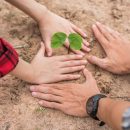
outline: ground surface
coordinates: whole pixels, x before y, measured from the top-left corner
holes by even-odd
[[[28,89],[28,85],[24,82],[12,76],[8,75],[0,80],[0,130],[111,130],[106,126],[99,128],[98,123],[89,118],[84,118],[84,119],[68,116],[58,111],[47,109],[42,109],[38,106],[36,101],[32,98]],[[120,32],[128,38],[130,38],[130,19],[129,21],[130,13],[130,0],[39,0],[42,4],[46,5],[49,9],[62,16],[70,20],[74,23],[82,28],[87,32],[88,36],[88,41],[92,41],[92,37],[91,26],[95,21],[99,21],[115,29]],[[0,3],[0,37],[7,39],[15,46],[24,44],[28,45],[26,48],[18,49],[17,50],[22,58],[29,62],[36,52],[39,46],[40,36],[36,23],[30,18],[20,11],[1,0]],[[108,93],[112,96],[120,96],[122,97],[129,96],[128,93],[130,93],[130,75],[120,76],[111,74],[102,70],[97,67],[90,65],[86,66],[92,71],[97,81],[99,86],[103,92]],[[93,50],[91,53],[101,57],[104,55],[101,48],[97,42],[92,43]],[[65,54],[68,52],[64,49],[59,50],[54,52],[56,55]],[[83,82],[83,77],[77,81],[72,81],[80,83]]]

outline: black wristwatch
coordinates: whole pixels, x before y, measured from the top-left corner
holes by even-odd
[[[99,120],[97,116],[98,108],[100,99],[104,98],[108,97],[107,96],[100,94],[96,94],[98,95],[95,95],[89,98],[86,104],[86,110],[89,116],[96,120]],[[104,122],[101,122],[100,126],[101,124],[101,126],[105,124]]]

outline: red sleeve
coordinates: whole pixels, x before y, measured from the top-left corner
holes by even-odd
[[[15,68],[18,63],[18,55],[14,48],[6,41],[1,38],[0,39],[0,77],[2,77],[7,74]]]

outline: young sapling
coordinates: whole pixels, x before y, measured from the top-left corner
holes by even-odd
[[[59,32],[55,33],[52,37],[51,42],[51,47],[54,48],[61,48],[59,47],[63,46],[67,39],[67,37],[70,44],[69,45],[68,54],[70,51],[70,49],[76,50],[80,50],[82,47],[83,40],[81,36],[79,34],[73,33],[69,34],[68,38],[67,35],[65,33],[61,32]]]

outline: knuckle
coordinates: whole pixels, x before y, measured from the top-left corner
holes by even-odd
[[[71,75],[67,75],[66,77],[67,79],[71,79],[73,77]]]
[[[102,63],[103,67],[105,68],[109,68],[110,66],[110,64],[108,60],[104,60]]]
[[[85,63],[84,61],[79,61],[79,65],[81,65]]]
[[[70,71],[74,71],[79,68],[77,67],[72,67],[71,66]]]
[[[53,102],[52,101],[51,106],[54,110],[56,108],[56,104]]]
[[[72,77],[71,75],[71,79],[75,79],[76,77],[74,74]]]
[[[48,99],[50,99],[50,100],[54,98],[53,95],[48,95]]]
[[[51,88],[47,88],[46,91],[47,93],[51,93],[52,91],[52,89]]]
[[[95,32],[95,35],[97,38],[101,37],[101,34],[97,32]]]
[[[69,64],[74,65],[75,63],[75,61],[70,61]]]
[[[67,54],[66,58],[69,59],[73,57],[74,56],[68,55]]]

